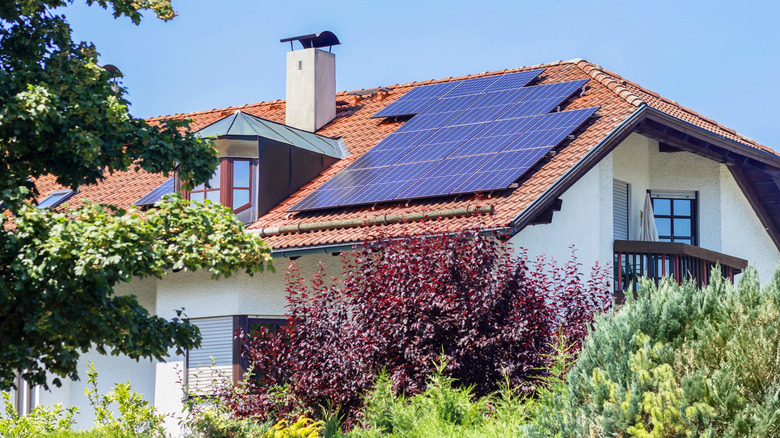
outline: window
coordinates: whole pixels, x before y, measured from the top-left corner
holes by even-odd
[[[201,318],[195,318],[188,320],[199,328],[202,339],[200,348],[188,351],[186,357],[186,376],[189,393],[193,395],[204,395],[209,394],[215,381],[221,381],[223,377],[236,381],[240,380],[248,365],[247,361],[240,354],[241,344],[235,339],[235,335],[239,329],[251,333],[262,327],[266,327],[276,333],[287,321],[284,317],[261,317],[245,315],[225,316]]]
[[[49,208],[57,207],[72,196],[75,192],[72,190],[66,189],[68,190],[61,190],[53,192],[48,196],[39,202],[37,206],[42,209]]]
[[[693,245],[698,245],[697,226],[697,192],[677,192],[663,193],[651,192],[655,221],[660,241],[687,243]]]
[[[629,184],[617,180],[613,180],[613,238],[616,240],[629,240],[629,200],[630,188]]]
[[[193,201],[202,202],[206,200],[216,203],[220,203],[229,207],[236,213],[243,211],[251,206],[252,194],[253,167],[251,159],[223,158],[209,182],[207,188],[205,184],[200,184],[187,193],[187,198]]]

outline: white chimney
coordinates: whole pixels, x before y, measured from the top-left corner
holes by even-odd
[[[328,47],[339,44],[338,38],[330,32],[326,31],[321,33],[284,39],[281,42],[290,42],[292,47],[293,41],[299,41],[304,49],[288,52],[287,57],[286,92],[286,125],[307,131],[314,132],[333,120],[336,114],[335,85],[335,55],[329,51],[321,50],[320,47]]]

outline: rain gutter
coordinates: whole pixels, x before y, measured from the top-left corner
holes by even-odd
[[[448,218],[486,214],[493,214],[495,207],[491,204],[474,207],[469,206],[465,207],[417,213],[375,216],[371,218],[360,218],[306,223],[302,221],[298,223],[276,227],[263,227],[259,229],[246,230],[246,233],[257,234],[263,237],[275,236],[281,234],[349,228],[377,225],[387,225],[421,221],[442,218]],[[295,257],[315,253],[339,253],[346,250],[351,250],[358,242],[352,242],[343,244],[323,245],[286,249],[273,250],[272,254],[284,257]]]

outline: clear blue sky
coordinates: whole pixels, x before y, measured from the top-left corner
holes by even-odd
[[[78,2],[64,11],[74,30],[74,38],[94,42],[101,54],[101,62],[117,65],[125,75],[133,115],[143,117],[195,111],[284,98],[285,56],[290,44],[278,43],[281,38],[331,29],[343,43],[333,49],[337,57],[337,90],[348,90],[526,66],[563,59],[582,58],[598,64],[780,151],[780,88],[777,81],[780,68],[780,4],[739,1],[585,1],[563,0],[509,1],[381,1],[367,0],[351,1],[173,0],[179,16],[170,22],[161,22],[149,14],[137,28],[126,19],[113,20],[110,13],[95,6],[88,7]]]

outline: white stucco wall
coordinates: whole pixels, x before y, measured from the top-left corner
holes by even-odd
[[[63,379],[63,386],[58,388],[53,386],[47,391],[39,388],[37,405],[52,406],[59,403],[67,407],[74,406],[79,407],[79,412],[76,416],[76,427],[81,428],[91,427],[94,421],[94,413],[83,390],[87,387],[87,369],[89,362],[93,363],[98,374],[98,389],[100,394],[106,394],[118,383],[131,382],[133,391],[143,395],[146,400],[154,403],[155,383],[155,362],[150,360],[143,360],[137,361],[126,356],[103,355],[93,350],[81,355],[78,364],[79,381],[72,381],[68,379]],[[135,295],[140,303],[152,314],[156,313],[156,279],[136,280],[118,285],[115,291],[117,295]]]
[[[587,273],[597,260],[603,265],[612,261],[612,158],[607,157],[567,190],[561,197],[562,203],[561,211],[554,213],[552,223],[528,226],[509,240],[514,247],[526,249],[531,260],[541,255],[554,259],[560,264],[564,264],[570,259],[571,251],[570,246],[574,244],[577,258]]]
[[[156,308],[159,314],[166,318],[174,318],[176,309],[184,308],[185,315],[190,318],[238,315],[269,316],[284,316],[286,309],[286,274],[288,266],[291,262],[289,258],[278,258],[273,261],[275,272],[268,271],[256,274],[252,277],[243,272],[214,282],[207,271],[174,273],[165,277],[157,286]],[[185,357],[176,355],[172,351],[168,361],[156,364],[156,382],[153,394],[157,411],[170,416],[165,427],[173,434],[179,430],[178,419],[181,415],[183,406],[182,401],[183,392],[180,383],[185,364]],[[340,275],[341,263],[339,258],[326,254],[316,254],[302,257],[292,262],[298,266],[303,278],[309,280],[318,268],[321,259],[328,275]]]

